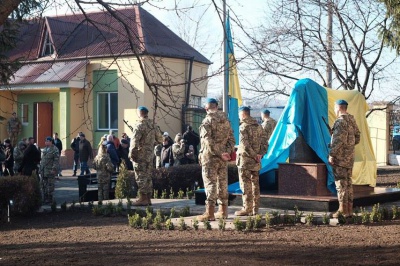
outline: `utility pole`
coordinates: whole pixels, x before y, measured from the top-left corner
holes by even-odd
[[[227,54],[227,44],[228,46],[227,38],[226,23],[227,19],[226,10],[226,0],[223,0],[223,17],[224,45],[223,49],[224,65],[224,85],[222,97],[223,97],[223,110],[227,115],[228,111],[228,105],[229,77],[228,61]]]
[[[328,15],[327,36],[327,53],[326,74],[326,85],[328,88],[332,88],[332,47],[333,21],[333,1],[335,0],[327,0],[328,2]]]

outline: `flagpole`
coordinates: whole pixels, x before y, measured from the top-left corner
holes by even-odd
[[[228,74],[229,76],[228,70],[227,51],[227,40],[226,23],[227,19],[226,12],[226,0],[223,0],[223,25],[224,35],[223,33],[224,41],[223,49],[224,67],[224,84],[222,98],[223,96],[223,110],[227,115],[228,111],[228,89],[229,91],[228,85],[229,87],[228,80]]]

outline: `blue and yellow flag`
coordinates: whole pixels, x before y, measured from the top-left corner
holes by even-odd
[[[237,146],[239,143],[239,121],[238,110],[242,103],[242,99],[239,82],[236,65],[236,61],[234,56],[234,52],[231,32],[230,25],[229,14],[226,23],[226,36],[227,40],[226,45],[226,61],[228,65],[227,68],[227,72],[225,75],[226,81],[228,85],[228,117],[231,123]]]

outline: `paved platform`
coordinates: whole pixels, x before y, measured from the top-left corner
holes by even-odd
[[[69,206],[74,202],[79,205],[79,193],[77,177],[72,176],[72,170],[64,170],[62,173],[63,176],[56,180],[54,197],[57,203],[59,208],[61,203],[66,202]],[[271,201],[266,201],[264,196],[262,200],[263,203],[260,209],[259,213],[264,216],[268,212],[279,212],[281,216],[286,212],[287,214],[292,215],[294,214],[294,206],[296,205],[300,211],[304,211],[303,218],[303,223],[305,215],[312,213],[316,223],[322,223],[322,217],[331,211],[331,210],[325,209],[320,209],[311,204],[304,206],[297,205],[290,202],[285,205],[281,205],[277,206],[271,203]],[[190,207],[190,211],[193,216],[185,217],[185,223],[191,227],[194,217],[204,212],[204,205],[196,205],[195,199],[152,199],[152,207],[155,211],[159,209],[167,213],[172,207],[179,211],[186,207]],[[233,221],[236,217],[234,214],[235,211],[241,209],[241,200],[240,195],[236,195],[237,197],[232,201],[228,209],[229,216],[225,223],[227,223],[226,228],[233,228]],[[400,206],[400,200],[395,199],[384,203],[378,201],[383,206],[390,209],[392,205]],[[363,205],[356,205],[366,207],[367,210],[371,210],[373,204],[377,203],[376,201],[375,203]],[[210,223],[213,229],[218,228],[218,221],[215,221]],[[120,201],[117,199],[103,202],[104,205],[111,201],[115,205]],[[324,197],[329,201],[337,201],[336,197]],[[43,206],[42,210],[50,211],[50,206]],[[331,219],[330,222],[333,225],[337,224],[337,219]],[[173,220],[174,224],[179,224],[179,218]],[[248,217],[240,217],[241,221],[246,221]],[[199,223],[199,229],[204,227],[203,223]],[[124,207],[126,207],[126,200],[122,200]],[[391,189],[378,188],[374,188],[380,190],[389,190]],[[135,207],[144,210],[147,208],[145,207]],[[89,204],[86,202],[81,204]],[[97,205],[96,201],[93,205]],[[291,196],[285,196],[289,198]],[[333,210],[336,210],[337,206]]]

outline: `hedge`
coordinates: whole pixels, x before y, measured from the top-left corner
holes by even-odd
[[[41,204],[41,195],[38,178],[35,174],[29,177],[25,176],[5,176],[0,177],[0,213],[3,215],[0,215],[0,219],[4,219],[7,213],[7,207],[9,200],[13,200],[13,205],[11,209],[15,214],[26,215],[30,215],[36,212],[40,208]]]

